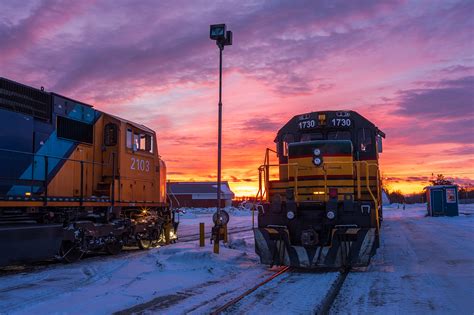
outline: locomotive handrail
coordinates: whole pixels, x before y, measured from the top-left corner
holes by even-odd
[[[44,157],[62,160],[66,160],[74,162],[84,162],[90,164],[106,166],[109,166],[111,158],[109,158],[109,162],[105,163],[101,163],[92,161],[79,160],[56,156],[50,155],[39,154],[28,152],[14,150],[6,149],[1,149],[0,147],[0,151],[12,153],[16,153],[34,156],[37,157]]]
[[[362,163],[366,164],[366,168],[367,170],[365,176],[366,186],[368,186],[370,181],[370,175],[368,171],[368,168],[374,166],[378,168],[378,164],[374,163],[369,163],[366,161],[352,161],[350,162],[344,161],[336,162],[324,162],[322,167],[326,177],[327,171],[327,170],[324,165],[333,164],[350,164],[356,167],[357,187],[358,192],[357,190],[358,199],[361,199],[361,189],[360,164]],[[325,176],[325,192],[327,195],[327,179]],[[376,181],[377,179],[377,188],[379,191],[378,185],[379,179],[379,175],[377,171]],[[374,197],[372,192],[369,188],[369,193]],[[376,195],[379,195],[378,191]],[[373,197],[374,201],[376,200]]]
[[[259,166],[259,185],[260,187],[261,177],[260,175],[262,171],[263,172],[265,178],[269,178],[269,174],[268,174],[266,170],[269,170],[270,167],[285,166],[297,166],[295,169],[295,177],[294,181],[295,195],[297,194],[298,185],[297,178],[299,168],[299,164],[297,163],[285,163],[283,164],[268,164]],[[264,195],[268,198],[267,194],[268,190],[267,184],[269,181],[269,179],[265,181],[265,185],[263,190],[259,188],[259,190],[257,194],[257,199],[260,195],[262,201]]]
[[[322,169],[323,169],[324,183],[325,200],[327,201],[328,188],[327,181],[327,170],[324,166],[331,164],[333,165],[348,164],[352,165],[356,167],[358,198],[359,200],[361,197],[361,185],[361,164],[365,164],[366,168],[366,173],[364,177],[365,185],[374,202],[374,203],[378,204],[377,199],[380,192],[377,191],[377,197],[375,197],[374,193],[370,187],[370,176],[369,171],[370,167],[376,167],[378,170],[378,164],[374,163],[370,163],[366,161],[354,161],[348,162],[342,161],[340,162],[324,162]],[[286,163],[284,164],[264,164],[259,167],[259,190],[257,194],[257,199],[263,200],[264,196],[267,197],[269,176],[268,171],[270,167],[286,166],[290,167],[291,166],[297,166],[295,169],[295,176],[293,182],[294,182],[295,194],[296,195],[298,188],[297,178],[297,174],[298,170],[308,168],[310,167],[299,166],[298,163]],[[261,177],[265,177],[265,183],[264,187],[261,187]],[[379,180],[379,175],[377,172],[376,176],[377,184],[377,189],[379,190],[378,186]],[[261,173],[264,173],[264,176],[261,176]]]
[[[361,164],[365,164],[366,171],[365,174],[365,185],[374,203],[376,215],[377,233],[379,229],[379,215],[378,211],[380,194],[379,180],[379,165],[376,163],[370,163],[366,161],[352,161],[350,162],[340,161],[338,162],[324,162],[322,167],[324,174],[324,198],[326,202],[328,199],[327,170],[325,166],[331,164],[350,164],[356,168],[357,198],[360,200],[362,196],[361,192],[362,188],[361,177]],[[278,153],[271,149],[267,148],[264,161],[264,164],[259,167],[259,189],[256,198],[258,200],[263,201],[264,197],[269,201],[269,195],[268,195],[270,176],[269,171],[270,167],[275,167],[288,166],[288,176],[290,173],[290,166],[295,166],[295,174],[293,183],[295,192],[294,193],[296,202],[298,202],[298,173],[299,167],[298,163],[270,164],[269,159],[269,152]],[[376,175],[377,197],[374,194],[370,185],[370,167],[376,167],[377,170]],[[264,184],[262,188],[262,178],[263,176]]]
[[[112,200],[112,204],[114,203],[115,195],[115,185],[116,169],[115,156],[116,152],[112,152],[109,158],[109,161],[105,163],[101,163],[93,161],[81,160],[74,159],[50,155],[40,154],[15,150],[0,148],[0,152],[3,152],[17,154],[21,154],[32,157],[32,163],[35,163],[35,158],[44,158],[44,175],[39,179],[35,179],[35,169],[32,165],[31,174],[31,178],[23,179],[24,180],[30,182],[31,192],[33,192],[33,187],[40,186],[33,183],[37,182],[41,182],[43,191],[39,190],[40,194],[42,193],[42,198],[45,207],[48,203],[48,187],[49,165],[50,159],[54,159],[76,163],[80,163],[80,173],[79,202],[82,206],[84,199],[84,164],[95,166],[105,166],[107,167],[111,165],[113,169],[113,179],[111,185],[111,191],[109,196]],[[3,177],[4,180],[18,180],[14,177]]]
[[[377,163],[370,163],[366,161],[360,161],[344,162],[325,162],[325,164],[353,164],[357,166],[357,171],[358,199],[361,199],[360,173],[360,168],[361,170],[360,164],[364,162],[366,170],[365,179],[366,187],[374,203],[375,208],[376,224],[377,234],[379,231],[379,218],[378,207],[379,209],[378,200],[379,196],[380,198],[379,185],[379,171],[378,173],[379,168]],[[377,169],[376,175],[377,197],[375,197],[370,186],[370,172],[369,174],[370,167],[376,167]],[[325,198],[326,202],[327,194],[327,171],[323,163],[323,168],[325,176],[325,181],[324,185],[325,193]]]
[[[367,187],[371,196],[374,201],[376,216],[376,226],[377,234],[379,231],[380,224],[379,221],[378,200],[378,199],[375,198],[369,186],[368,181],[367,183]],[[378,164],[369,163],[365,161],[363,162],[366,162],[366,172],[368,175],[369,171],[369,167],[372,166],[376,166],[378,170]],[[377,198],[380,196],[379,189],[379,174],[377,171],[377,177],[376,175],[377,181]]]
[[[265,194],[266,194],[268,190],[267,183],[269,180],[269,164],[270,159],[269,152],[278,153],[274,150],[266,147],[266,151],[263,163],[258,169],[259,171],[259,188],[256,195],[256,200],[260,199],[261,202],[263,200],[264,192],[265,190]],[[263,171],[265,177],[264,183],[264,187],[262,187],[262,180],[261,175]]]

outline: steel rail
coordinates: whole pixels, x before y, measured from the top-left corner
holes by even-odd
[[[212,315],[216,315],[220,314],[224,311],[230,307],[234,305],[244,298],[252,293],[262,286],[279,276],[284,273],[290,270],[290,266],[286,266],[281,269],[268,278],[258,284],[250,289],[246,291],[237,297],[233,299],[217,309],[210,313]]]
[[[347,268],[340,272],[340,273],[327,292],[321,303],[316,308],[314,313],[318,315],[325,315],[329,314],[329,312],[335,301],[349,273],[349,268]]]

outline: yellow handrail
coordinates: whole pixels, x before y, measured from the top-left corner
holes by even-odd
[[[375,205],[377,228],[377,232],[379,228],[379,215],[378,211],[380,196],[380,186],[379,188],[380,178],[378,164],[374,163],[369,163],[366,161],[356,161],[346,162],[340,161],[338,162],[324,162],[322,167],[324,176],[324,185],[325,201],[329,200],[328,199],[327,171],[326,165],[335,164],[351,164],[356,167],[357,193],[357,198],[361,200],[361,164],[364,163],[366,172],[365,177],[365,185]],[[275,167],[288,166],[288,175],[290,175],[290,166],[295,166],[295,173],[293,181],[295,200],[298,203],[298,173],[299,167],[298,163],[272,164],[269,163],[269,151],[273,151],[271,149],[267,149],[265,157],[264,164],[259,167],[259,190],[257,194],[257,200],[260,195],[260,201],[263,201],[264,196],[267,201],[269,201],[269,196],[268,192],[269,188],[269,180],[270,176],[269,171],[270,167]],[[370,167],[376,167],[377,169],[376,175],[377,195],[376,197],[371,189],[370,182],[370,172],[369,174]],[[261,186],[262,176],[265,181],[263,187]]]
[[[367,188],[374,202],[375,207],[376,225],[377,234],[379,231],[379,220],[378,203],[378,199],[376,198],[375,197],[371,189],[370,188],[369,182],[367,180]],[[368,162],[364,161],[366,164],[366,177],[368,177],[369,171],[369,167],[372,166],[376,166],[378,170],[378,165],[373,163],[369,164]],[[379,185],[378,187],[379,181],[379,176],[378,171],[376,177],[377,186],[377,190],[379,190]],[[377,194],[379,195],[378,191]]]
[[[360,161],[356,161],[356,165],[357,181],[357,197],[359,201],[361,198],[361,186],[360,169]]]

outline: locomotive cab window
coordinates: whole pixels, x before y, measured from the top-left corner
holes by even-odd
[[[146,136],[145,134],[145,151],[150,152],[148,153],[153,153],[153,136],[147,134]]]
[[[153,153],[153,137],[152,135],[137,131],[132,131],[131,129],[127,129],[127,148],[131,149],[135,152],[142,152]]]
[[[359,148],[361,152],[368,152],[372,151],[372,137],[371,132],[368,128],[363,128],[358,130],[358,138]]]
[[[132,140],[133,136],[133,133],[131,129],[127,129],[126,134],[126,147],[130,149],[132,149],[133,145],[132,146],[133,142]]]
[[[133,136],[133,151],[138,151],[140,148],[140,134],[136,133],[134,133]]]
[[[151,135],[147,134],[140,134],[140,145],[139,149],[140,151],[144,151],[149,153],[153,153],[152,142],[153,137]]]
[[[382,137],[379,135],[377,135],[376,139],[377,147],[377,151],[378,153],[382,153],[383,152],[383,148]]]
[[[118,130],[117,125],[113,123],[110,123],[106,125],[104,129],[104,145],[107,146],[115,146],[117,143],[117,134]]]
[[[140,134],[140,147],[139,149],[144,151],[146,146],[146,135],[144,134]]]
[[[283,139],[282,146],[282,153],[284,157],[287,157],[288,155],[288,145],[291,143],[295,142],[295,140],[293,134],[286,134]]]

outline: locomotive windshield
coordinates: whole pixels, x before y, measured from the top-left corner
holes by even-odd
[[[322,133],[318,132],[319,133],[305,133],[301,135],[301,142],[317,140],[321,140],[325,138],[324,137]]]
[[[352,139],[352,135],[351,132],[347,131],[331,131],[333,132],[328,132],[327,140],[350,140]]]

